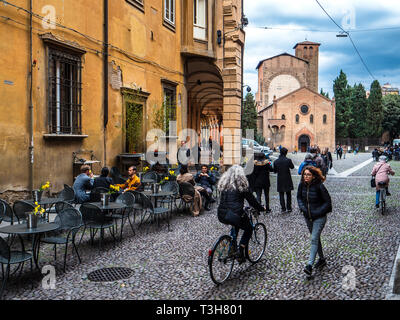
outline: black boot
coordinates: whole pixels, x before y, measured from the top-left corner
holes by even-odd
[[[304,269],[303,271],[309,276],[311,276],[312,272],[312,266],[308,264],[307,264]]]
[[[246,249],[244,247],[240,245],[239,248],[239,255],[237,260],[239,263],[240,264],[244,263],[246,259],[244,250]]]
[[[316,264],[315,263],[315,268],[318,269],[322,269],[327,264],[325,259],[324,258],[320,258]]]

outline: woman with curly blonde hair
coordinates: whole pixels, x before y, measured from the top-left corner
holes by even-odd
[[[245,255],[244,250],[251,237],[253,229],[248,216],[244,213],[244,200],[246,199],[250,205],[259,211],[266,211],[257,201],[253,195],[249,190],[249,184],[243,168],[238,165],[234,165],[223,174],[218,184],[218,189],[221,193],[220,202],[218,209],[218,218],[220,222],[234,226],[237,235],[240,229],[245,230],[240,241],[238,259],[239,263],[243,263],[245,260]]]

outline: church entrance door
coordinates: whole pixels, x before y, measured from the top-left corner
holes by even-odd
[[[310,137],[307,135],[301,135],[299,138],[298,144],[299,146],[299,150],[302,152],[306,152],[308,147],[310,146]]]

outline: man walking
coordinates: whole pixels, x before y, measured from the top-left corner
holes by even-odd
[[[292,212],[291,190],[294,190],[290,169],[294,169],[294,165],[291,159],[286,158],[288,151],[284,146],[280,151],[280,155],[278,159],[273,163],[274,168],[274,172],[277,173],[277,190],[279,193],[281,208],[282,213],[288,212],[288,213]],[[286,194],[286,204],[285,201],[285,192]]]

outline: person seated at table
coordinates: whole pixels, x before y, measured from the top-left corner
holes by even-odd
[[[123,184],[119,184],[115,185],[118,186],[123,189],[123,191],[124,193],[128,191],[136,191],[141,185],[140,178],[136,175],[137,171],[136,167],[135,166],[131,166],[130,168],[129,166],[128,173],[129,177],[127,181]]]
[[[199,191],[199,189],[204,189],[195,185],[195,183],[194,178],[192,174],[188,172],[188,166],[186,165],[182,165],[180,169],[180,173],[177,177],[177,183],[179,184],[184,182],[188,182],[194,186],[195,192],[194,201],[192,211],[193,216],[199,216],[202,205],[202,200],[201,195]],[[192,196],[186,195],[183,196],[186,197],[190,197]],[[189,202],[192,199],[188,199]]]
[[[101,171],[101,175],[98,177],[94,179],[93,189],[94,188],[101,187],[109,189],[110,185],[114,184],[113,183],[111,177],[108,177],[110,171],[109,171],[108,167],[103,167]]]
[[[216,182],[215,176],[211,173],[208,170],[208,166],[206,165],[202,165],[201,170],[201,172],[197,174],[195,178],[195,182],[199,184],[204,190],[201,192],[204,196],[206,198],[205,209],[209,211],[209,204],[216,201],[212,198],[212,194],[213,192],[212,187]]]
[[[78,204],[82,204],[90,201],[90,193],[86,192],[93,189],[94,180],[93,178],[93,174],[90,169],[90,166],[86,165],[82,165],[81,168],[81,175],[77,176],[73,185],[73,187],[75,194],[75,199]]]

